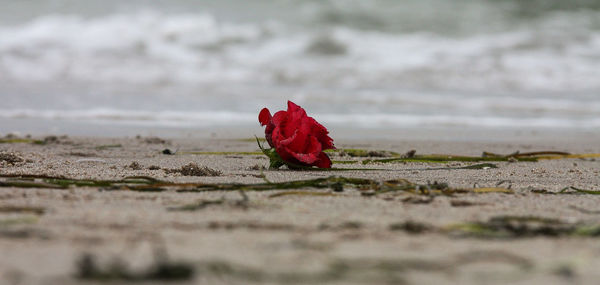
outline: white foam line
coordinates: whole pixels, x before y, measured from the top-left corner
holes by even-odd
[[[80,110],[42,110],[22,109],[20,110],[0,110],[0,118],[17,119],[72,120],[100,123],[134,125],[176,127],[185,127],[219,125],[248,125],[257,124],[257,113],[222,111],[200,111],[196,112],[170,111],[143,111],[102,109]],[[390,126],[439,126],[508,127],[535,127],[588,129],[600,127],[600,118],[586,119],[574,119],[549,117],[525,118],[490,116],[436,115],[394,114],[313,114],[314,118],[326,125],[351,126],[358,126],[364,128],[378,128]]]

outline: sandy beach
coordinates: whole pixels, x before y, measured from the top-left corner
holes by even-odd
[[[540,151],[561,151],[580,154],[600,152],[595,136],[575,140],[538,138],[526,141],[474,142],[439,140],[337,140],[338,149],[372,150],[368,157],[355,157],[337,152],[331,153],[335,168],[355,168],[347,171],[317,171],[267,170],[268,159],[258,153],[256,142],[249,138],[213,139],[165,139],[154,137],[120,138],[69,137],[9,138],[0,145],[0,279],[1,284],[117,284],[132,281],[160,284],[167,280],[190,284],[559,284],[565,283],[595,284],[598,280],[600,220],[599,197],[592,192],[579,192],[575,189],[600,191],[599,159],[593,158],[572,158],[532,161],[485,161],[498,168],[464,169],[481,162],[399,162],[362,164],[365,159],[384,159],[382,150],[403,154],[413,149],[418,154],[441,154],[481,156],[484,151],[499,154]],[[324,178],[327,187],[296,187],[256,191],[250,185],[312,179]],[[126,182],[103,185],[82,185],[81,180],[122,180],[128,177],[146,177],[166,182],[145,187],[131,186]],[[357,186],[332,177],[368,179],[369,183]],[[381,191],[403,183],[411,183],[406,191]],[[245,184],[241,191],[231,188],[231,183]],[[214,191],[217,186],[231,189]],[[174,155],[163,154],[166,148]]]
[[[0,1],[0,285],[141,284],[523,284],[600,284],[600,1],[445,0],[283,1],[211,0],[129,1],[107,0]],[[294,163],[333,169],[270,168],[269,154]],[[266,135],[278,152],[261,151],[256,140],[267,146]]]

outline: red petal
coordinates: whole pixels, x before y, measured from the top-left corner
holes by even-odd
[[[265,137],[270,147],[274,147],[274,144],[272,138],[272,133],[275,127],[275,126],[271,123],[267,125],[265,129]]]
[[[298,135],[298,130],[295,130],[293,134],[292,135],[288,137],[284,137],[282,133],[281,138],[281,140],[279,140],[279,145],[282,146],[286,146],[293,142],[296,138]],[[282,131],[282,128],[279,128],[280,132]]]
[[[276,151],[279,155],[283,161],[287,162],[294,163],[298,164],[298,162],[292,155],[286,147],[282,146],[278,147],[276,147]]]
[[[314,136],[310,136],[306,137],[301,135],[296,135],[291,143],[285,146],[288,152],[298,160],[306,164],[311,165],[320,158],[318,156],[321,151],[321,145],[318,141]]]
[[[263,108],[260,112],[258,118],[259,121],[262,127],[270,123],[272,118],[270,112],[267,108]]]
[[[272,120],[273,124],[274,124],[277,126],[283,125],[286,120],[287,122],[287,119],[288,115],[286,111],[278,111],[273,115]]]
[[[328,135],[328,130],[314,119],[314,118],[307,116],[306,112],[303,108],[292,102],[288,100],[288,111],[289,123],[286,129],[286,133],[292,133],[293,129],[300,128],[304,131],[309,134],[315,135],[321,144],[323,149],[334,149],[333,140]]]
[[[281,146],[281,142],[286,140],[286,139],[281,132],[282,131],[280,127],[278,126],[276,126],[271,134],[271,138],[273,143],[276,148],[278,148]]]
[[[315,165],[316,166],[320,168],[331,168],[332,163],[329,157],[323,152],[322,151],[319,155],[319,158]]]
[[[298,120],[302,118],[307,116],[306,111],[301,107],[290,101],[288,101],[288,109],[287,111],[290,116],[295,120]]]
[[[318,154],[312,153],[305,154],[297,153],[294,152],[288,148],[285,148],[285,151],[291,155],[294,159],[294,160],[289,160],[286,160],[286,161],[299,164],[309,166],[313,165],[318,159]],[[295,160],[299,162],[294,162],[294,161]]]
[[[311,130],[310,133],[316,136],[319,141],[322,145],[323,150],[330,149],[334,149],[333,140],[328,135],[328,130],[311,117],[308,117],[309,123],[307,123],[311,126]]]
[[[284,128],[284,134],[288,135],[294,134],[295,130],[299,129],[302,123],[304,118],[306,118],[306,112],[302,108],[290,101],[288,101],[287,120],[286,126]]]
[[[287,111],[290,112],[304,111],[304,109],[291,101],[288,100],[287,104],[288,108]]]

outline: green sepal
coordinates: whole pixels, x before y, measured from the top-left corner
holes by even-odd
[[[262,146],[258,138],[258,137],[255,136],[258,145],[261,151],[269,158],[270,162],[269,169],[277,169],[286,164],[279,155],[274,148],[271,148],[267,149]]]

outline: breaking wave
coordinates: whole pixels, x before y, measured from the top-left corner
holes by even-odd
[[[356,29],[351,26],[331,25],[320,28],[298,28],[284,22],[271,21],[245,22],[223,21],[208,13],[168,14],[150,11],[111,14],[91,18],[74,15],[47,15],[21,24],[0,26],[0,80],[12,82],[36,82],[43,81],[142,84],[151,86],[157,84],[252,83],[266,85],[304,85],[352,88],[378,87],[447,89],[458,90],[550,91],[554,92],[600,90],[600,32],[591,19],[597,12],[551,13],[526,26],[502,31],[464,35],[445,35],[424,31],[398,32]]]

